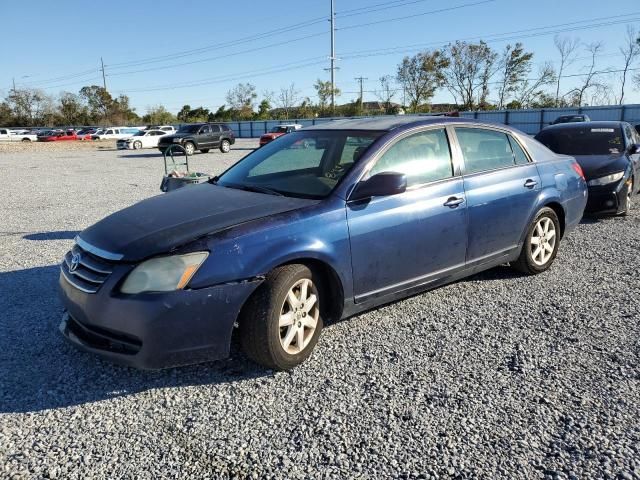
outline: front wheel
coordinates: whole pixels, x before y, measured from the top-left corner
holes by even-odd
[[[240,316],[239,328],[240,340],[244,352],[254,361],[264,366],[278,370],[289,370],[300,364],[308,358],[316,344],[323,326],[321,311],[321,303],[324,299],[322,279],[305,265],[293,264],[278,268],[269,273],[265,281],[247,302]]]
[[[140,141],[135,141],[133,145],[133,148],[137,150],[142,148],[142,142]]]
[[[532,275],[544,272],[550,267],[556,257],[560,241],[560,224],[557,215],[553,209],[545,207],[539,211],[530,225],[519,258],[511,264],[512,267],[528,275]]]
[[[223,139],[220,145],[220,149],[222,153],[227,153],[230,151],[230,147],[231,145],[229,141],[230,140],[224,140]]]
[[[195,153],[195,146],[193,143],[189,142],[185,143],[184,147],[187,155],[191,156],[192,155]]]
[[[634,179],[630,178],[627,182],[626,187],[627,187],[627,191],[625,199],[625,206],[624,211],[620,212],[622,216],[626,216],[630,213],[632,206],[632,199],[635,186],[634,185]]]

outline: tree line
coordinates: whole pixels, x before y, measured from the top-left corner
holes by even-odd
[[[380,76],[376,89],[369,92],[378,100],[366,103],[359,96],[341,105],[331,105],[331,96],[340,97],[343,93],[329,82],[318,79],[314,85],[315,100],[301,94],[293,83],[276,91],[265,90],[259,95],[254,84],[241,82],[226,93],[226,103],[215,110],[200,106],[184,105],[175,116],[162,105],[150,106],[144,115],[139,115],[130,105],[130,98],[124,94],[114,98],[105,88],[96,85],[84,86],[77,93],[63,92],[54,97],[38,89],[20,88],[11,90],[0,104],[0,125],[19,126],[148,124],[169,124],[209,121],[256,120],[390,114],[402,112],[419,113],[452,110],[480,110],[571,107],[590,105],[623,104],[631,91],[640,89],[640,74],[637,67],[640,56],[640,35],[634,28],[628,27],[622,45],[618,49],[621,62],[605,71],[598,70],[598,60],[603,54],[603,42],[584,44],[578,39],[556,36],[553,41],[557,54],[555,62],[534,63],[534,53],[526,50],[522,43],[509,44],[498,51],[483,41],[475,42],[458,41],[437,49],[427,50],[403,58],[394,73]],[[432,101],[437,92],[446,89],[455,100],[452,104],[434,105]],[[568,77],[572,77],[571,88],[564,88]],[[577,68],[579,73],[569,73],[569,68]]]

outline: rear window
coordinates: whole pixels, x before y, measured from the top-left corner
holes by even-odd
[[[579,128],[553,129],[541,131],[535,138],[556,153],[570,155],[601,155],[618,154],[624,152],[624,142],[621,127],[598,127],[589,125]]]

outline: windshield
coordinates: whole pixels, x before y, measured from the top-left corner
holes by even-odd
[[[575,155],[598,155],[619,154],[624,151],[624,146],[622,132],[619,127],[600,127],[586,126],[581,128],[553,129],[540,132],[536,137],[536,139],[555,152],[560,154]]]
[[[201,125],[197,124],[195,125],[187,125],[181,126],[178,132],[181,133],[197,133],[201,127]]]
[[[132,136],[143,136],[147,134],[149,132],[147,131],[139,131]]]
[[[286,133],[288,128],[279,126],[277,127],[273,127],[275,128],[271,129],[270,133]]]
[[[225,172],[218,180],[217,184],[233,188],[262,189],[288,196],[317,199],[327,196],[361,156],[373,141],[384,132],[360,131],[327,131],[313,130],[293,132],[283,137],[276,142],[269,143],[249,155]]]

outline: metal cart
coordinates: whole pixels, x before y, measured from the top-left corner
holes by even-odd
[[[165,174],[160,185],[161,192],[169,192],[188,185],[203,183],[209,180],[213,176],[199,172],[190,172],[189,167],[189,156],[185,148],[177,144],[168,147],[163,154]],[[174,150],[183,152],[184,158],[184,162],[177,162],[174,156]],[[178,171],[179,167],[186,167],[184,172]],[[167,157],[169,155],[171,159],[171,165],[168,164]],[[179,173],[179,176],[169,174],[170,173]],[[168,168],[171,166],[171,170]]]

